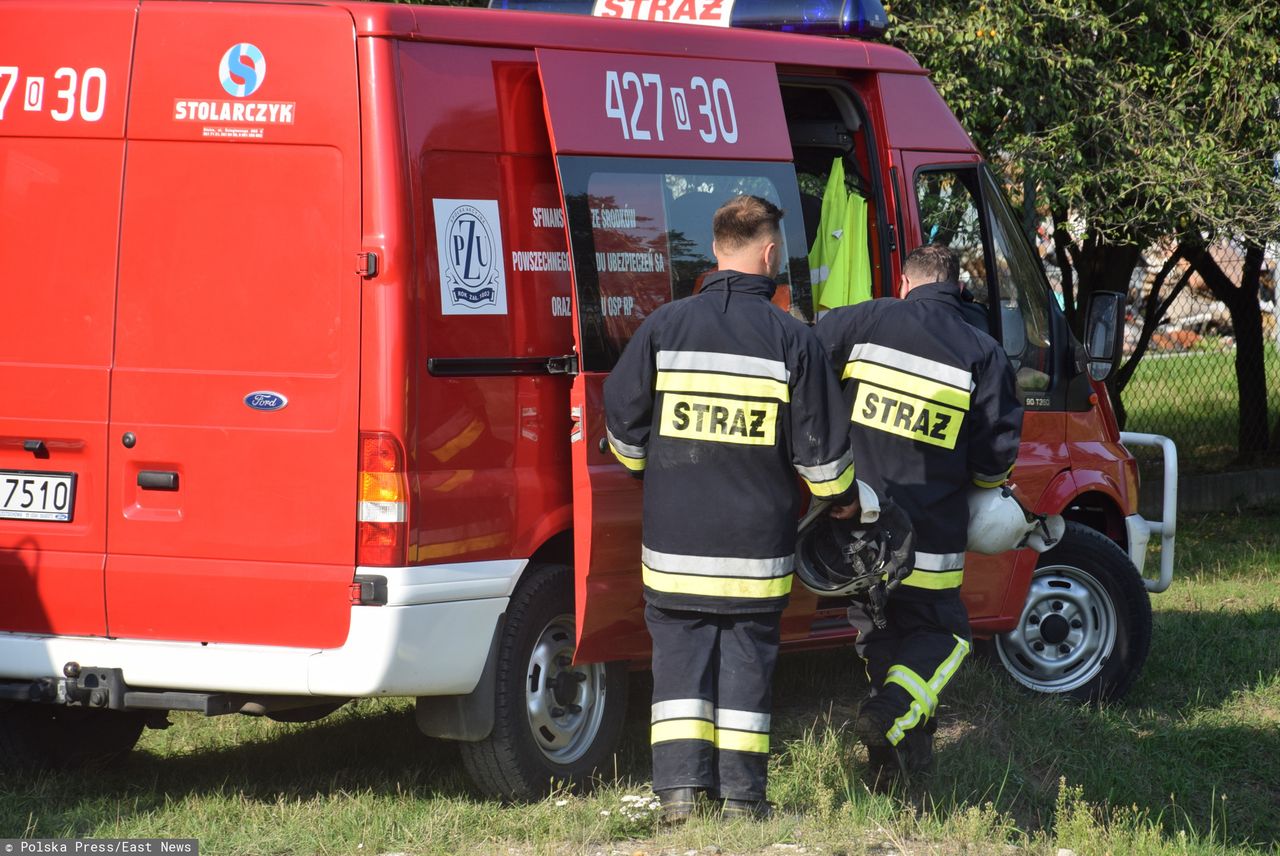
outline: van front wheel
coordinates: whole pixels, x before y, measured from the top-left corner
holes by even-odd
[[[587,787],[595,776],[609,769],[625,715],[627,682],[624,663],[572,665],[575,642],[572,570],[566,566],[530,566],[525,580],[511,598],[497,656],[494,727],[488,738],[478,742],[461,744],[464,764],[481,789],[491,796],[512,800],[538,799],[556,786]]]
[[[1016,628],[993,639],[1000,662],[1018,682],[1038,692],[1065,694],[1086,702],[1121,698],[1135,683],[1147,658],[1152,634],[1152,610],[1145,586],[1127,555],[1106,536],[1077,522],[1069,522],[1061,543],[1041,556]]]

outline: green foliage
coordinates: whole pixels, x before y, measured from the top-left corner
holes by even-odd
[[[891,5],[892,38],[930,68],[941,92],[981,147],[1002,167],[1012,187],[1028,179],[1039,189],[1040,201],[1071,220],[1075,239],[1086,235],[1134,244],[1192,229],[1263,239],[1274,234],[1280,190],[1273,178],[1273,156],[1280,138],[1280,4],[1277,0],[1099,2],[1094,0],[899,0]]]

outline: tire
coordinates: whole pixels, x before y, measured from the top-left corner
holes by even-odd
[[[1066,695],[1082,701],[1095,702],[1122,698],[1138,678],[1149,652],[1152,630],[1152,615],[1149,596],[1135,567],[1121,548],[1104,535],[1077,522],[1069,522],[1062,543],[1040,557],[1021,616],[1015,629],[995,637],[992,643],[999,661],[1017,682],[1037,692]]]
[[[500,642],[495,680],[495,722],[489,738],[460,744],[465,767],[486,795],[513,801],[537,800],[558,786],[589,789],[594,777],[612,769],[612,757],[621,732],[626,709],[627,671],[624,663],[569,665],[575,645],[573,571],[564,565],[530,566],[525,581],[512,596]]]
[[[115,764],[131,751],[139,738],[147,718],[146,712],[109,710],[15,702],[0,704],[0,771],[7,772],[44,768],[69,769],[84,767],[105,767]]]

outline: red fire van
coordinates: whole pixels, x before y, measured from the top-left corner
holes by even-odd
[[[963,591],[975,626],[1016,680],[1038,690],[1090,698],[1124,693],[1140,670],[1151,638],[1148,589],[1169,585],[1174,518],[1150,524],[1137,514],[1137,470],[1094,375],[1108,370],[1116,320],[1096,311],[1089,354],[1072,338],[1039,264],[980,155],[915,60],[865,36],[884,22],[876,2],[831,3],[832,15],[805,20],[798,4],[724,0],[599,0],[580,15],[331,2],[185,2],[169,0],[0,0],[0,434],[0,720],[7,766],[116,758],[173,709],[317,719],[353,697],[414,696],[423,732],[464,741],[466,763],[486,792],[522,798],[602,766],[619,732],[628,670],[647,662],[638,570],[640,486],[606,453],[600,384],[638,323],[661,303],[689,295],[712,264],[709,215],[731,193],[756,192],[786,208],[785,312],[814,317],[807,260],[820,195],[836,158],[867,209],[866,249],[875,295],[892,295],[904,250],[940,239],[962,254],[964,275],[1017,368],[1027,416],[1015,481],[1034,509],[1071,520],[1064,545],[1039,558],[1030,551],[970,559]],[[783,630],[792,649],[849,642],[843,607],[796,588]],[[1151,531],[1163,535],[1162,574],[1144,586],[1140,571]]]

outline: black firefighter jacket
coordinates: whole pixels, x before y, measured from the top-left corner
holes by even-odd
[[[785,608],[791,586],[799,506],[798,473],[816,496],[844,505],[858,494],[838,384],[813,331],[769,303],[776,285],[765,277],[721,270],[708,276],[700,294],[664,305],[642,323],[606,381],[604,391],[609,441],[618,460],[644,479],[642,570],[646,601],[660,608],[719,613],[771,612]]]
[[[1013,370],[1000,344],[967,322],[959,288],[954,281],[917,286],[903,299],[885,298],[834,310],[820,320],[815,330],[841,379],[853,453],[859,464],[859,479],[903,507],[912,521],[916,536],[916,566],[899,591],[906,599],[929,600],[953,594],[962,582],[968,523],[967,493],[973,486],[994,487],[1006,481],[1018,454],[1022,417]]]

